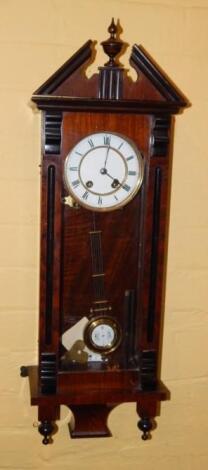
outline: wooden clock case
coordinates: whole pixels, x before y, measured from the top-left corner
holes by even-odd
[[[161,351],[162,307],[169,196],[173,117],[188,105],[187,101],[141,46],[134,45],[130,57],[130,65],[136,70],[138,77],[134,83],[115,57],[121,53],[123,44],[118,37],[116,25],[112,22],[109,28],[110,38],[102,44],[109,58],[108,63],[89,79],[85,70],[94,57],[94,43],[89,40],[50,78],[33,94],[32,100],[42,112],[41,214],[40,306],[39,366],[22,367],[22,376],[29,375],[31,398],[31,405],[38,406],[39,431],[43,436],[44,445],[52,441],[51,436],[55,430],[55,421],[59,419],[60,405],[68,406],[74,415],[74,426],[70,425],[71,437],[102,437],[111,435],[107,425],[108,415],[114,407],[124,402],[135,402],[140,420],[137,426],[143,431],[142,438],[148,439],[160,401],[168,399],[170,393],[159,378],[160,357]],[[121,209],[108,212],[93,212],[74,203],[67,204],[68,195],[63,179],[63,167],[67,154],[78,141],[89,134],[105,130],[121,134],[132,140],[141,152],[144,160],[144,180],[140,190],[130,203]],[[92,271],[89,241],[93,216],[96,221],[96,228],[102,235],[102,255],[105,268],[105,293],[111,309],[107,313],[119,322],[122,332],[122,339],[119,347],[107,357],[107,361],[89,362],[64,361],[64,349],[61,343],[61,335],[85,315],[89,318],[95,316],[92,282]]]

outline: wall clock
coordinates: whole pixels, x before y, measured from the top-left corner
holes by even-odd
[[[89,79],[85,72],[94,54],[94,42],[88,41],[34,93],[32,100],[42,112],[41,218],[40,309],[39,354],[38,366],[22,367],[22,375],[29,375],[32,406],[38,406],[39,431],[43,436],[43,444],[51,443],[61,404],[69,407],[74,417],[74,425],[70,424],[71,438],[111,436],[107,424],[108,416],[115,406],[125,402],[135,402],[140,419],[138,425],[145,441],[149,436],[160,401],[168,399],[169,392],[159,377],[159,368],[164,264],[167,226],[173,116],[189,105],[187,101],[141,46],[133,45],[129,61],[139,76],[134,83],[118,61],[123,45],[113,19],[109,28],[110,38],[101,43],[109,60]]]

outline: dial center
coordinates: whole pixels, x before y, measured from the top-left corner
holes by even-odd
[[[83,186],[93,194],[100,196],[100,197],[112,194],[118,189],[119,185],[125,182],[127,175],[127,166],[123,157],[112,147],[108,152],[108,158],[106,167],[106,146],[97,146],[86,153],[81,160],[78,170],[79,178]]]

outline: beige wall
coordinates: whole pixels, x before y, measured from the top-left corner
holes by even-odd
[[[134,469],[153,470],[203,470],[208,467],[207,435],[208,431],[207,405],[208,387],[207,372],[208,316],[207,279],[208,257],[208,183],[208,157],[206,152],[208,117],[208,0],[96,0],[0,0],[0,43],[1,53],[0,92],[1,114],[0,141],[0,312],[1,320],[0,359],[1,366],[0,437],[0,469],[79,470]],[[69,440],[67,426],[68,410],[63,408],[59,431],[52,446],[42,447],[40,437],[33,424],[37,419],[36,408],[30,408],[28,380],[19,378],[19,366],[23,364],[36,364],[37,354],[39,175],[40,143],[39,138],[40,114],[32,112],[29,102],[32,92],[74,52],[89,38],[100,40],[107,38],[106,29],[112,16],[119,17],[124,30],[123,38],[130,43],[141,43],[190,99],[193,107],[177,118],[175,133],[166,304],[162,377],[173,393],[171,401],[164,403],[152,441],[144,443],[140,440],[136,426],[137,420],[134,404],[120,406],[111,415],[110,424],[114,437],[110,439]],[[98,53],[98,59],[103,61],[102,55]]]

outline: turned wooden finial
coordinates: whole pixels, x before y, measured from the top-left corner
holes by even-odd
[[[46,420],[42,422],[41,422],[38,428],[39,433],[43,436],[42,444],[47,445],[53,442],[52,437],[51,439],[51,434],[52,434],[55,428],[54,424],[51,422]]]
[[[112,67],[118,67],[119,65],[115,59],[116,57],[120,52],[123,46],[123,42],[119,40],[117,36],[118,30],[118,28],[114,21],[113,17],[111,23],[108,29],[109,34],[110,32],[110,37],[105,41],[101,42],[102,45],[105,53],[109,56],[109,59],[105,66]]]
[[[108,28],[108,32],[109,32],[111,36],[110,39],[115,39],[115,36],[117,32],[117,27],[114,21],[114,19],[113,17],[110,25]]]
[[[146,417],[142,417],[140,421],[139,421],[137,425],[139,429],[143,432],[142,437],[141,435],[142,440],[146,440],[151,439],[151,436],[150,431],[152,430],[153,426],[153,424],[150,418]]]

